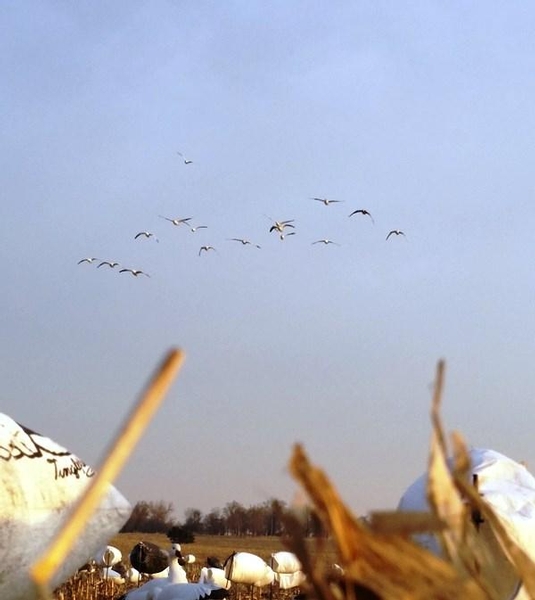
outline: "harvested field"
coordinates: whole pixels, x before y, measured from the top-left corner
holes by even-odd
[[[196,558],[196,562],[185,566],[189,581],[197,581],[200,571],[208,556],[217,556],[222,561],[235,551],[243,551],[256,554],[269,563],[271,553],[286,549],[283,540],[279,537],[221,536],[211,536],[197,535],[193,544],[182,544],[183,554],[193,554]],[[107,581],[101,579],[95,574],[81,574],[72,578],[54,593],[54,598],[58,600],[113,600],[120,597],[126,590],[137,587],[136,584],[117,584],[111,580]],[[126,533],[114,536],[109,543],[122,551],[124,564],[129,567],[128,556],[135,544],[142,540],[152,542],[166,549],[171,545],[165,534],[148,534]],[[334,548],[330,542],[323,540],[310,540],[306,542],[313,556],[321,556],[327,561],[334,561],[336,554]],[[299,590],[281,590],[269,586],[262,588],[255,588],[253,598],[271,598],[283,600],[294,596]],[[234,600],[251,598],[250,586],[234,584],[230,591],[230,599]]]
[[[235,551],[245,551],[256,554],[268,562],[273,552],[288,549],[296,555],[306,576],[303,590],[313,600],[491,600],[535,599],[535,565],[532,558],[532,548],[507,519],[502,520],[479,492],[477,475],[474,479],[468,446],[457,432],[448,440],[441,423],[440,408],[445,364],[441,361],[438,366],[431,412],[432,430],[425,495],[429,509],[418,512],[397,511],[371,514],[365,523],[348,509],[325,473],[311,462],[302,446],[296,445],[290,459],[290,472],[306,493],[313,511],[329,534],[330,540],[306,538],[300,515],[289,513],[284,518],[286,538],[224,537],[199,537],[195,543],[183,545],[183,553],[195,554],[197,562],[186,566],[189,579],[195,582],[207,556],[214,555],[223,560]],[[56,600],[116,600],[125,592],[125,586],[80,575],[55,592]],[[292,599],[300,589],[279,590],[276,585],[261,587],[232,584],[230,600]],[[134,545],[143,538],[166,548],[169,543],[165,536],[139,536],[129,534],[115,537],[109,542],[120,548],[125,560]],[[432,531],[441,549],[442,557],[413,542],[411,535]]]

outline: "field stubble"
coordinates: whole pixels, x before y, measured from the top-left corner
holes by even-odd
[[[197,580],[208,556],[216,556],[223,562],[229,555],[236,551],[250,552],[261,557],[269,564],[272,553],[287,549],[282,538],[273,536],[260,537],[244,536],[219,536],[197,535],[194,543],[181,545],[183,555],[190,554],[195,555],[196,561],[185,566],[189,581],[193,582]],[[93,575],[75,575],[54,593],[55,600],[116,600],[127,590],[137,587],[137,584],[117,584],[111,580],[105,581]],[[124,565],[129,568],[129,554],[133,547],[142,540],[154,543],[165,549],[170,546],[170,540],[163,534],[134,533],[116,534],[109,542],[122,552]],[[269,586],[251,590],[250,586],[233,584],[230,590],[230,600],[244,600],[266,598],[277,600],[286,600],[292,598],[299,590],[278,590]],[[319,539],[306,540],[310,553],[325,563],[334,562],[336,552],[329,540]]]

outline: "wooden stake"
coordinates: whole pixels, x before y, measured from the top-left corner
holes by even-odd
[[[50,600],[49,584],[59,566],[65,559],[73,544],[98,506],[109,485],[115,480],[161,403],[183,362],[185,356],[181,350],[172,349],[166,356],[137,403],[134,407],[107,453],[101,466],[72,511],[69,517],[53,539],[41,557],[31,567],[30,574],[37,588],[37,596],[42,600]]]

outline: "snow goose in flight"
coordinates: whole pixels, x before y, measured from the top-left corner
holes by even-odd
[[[292,219],[293,220],[278,221],[274,221],[274,224],[270,227],[269,232],[276,231],[281,234],[284,232],[284,229],[289,228],[294,228],[296,227],[292,224],[294,220]]]
[[[371,219],[372,223],[374,223],[374,220],[372,216],[368,210],[364,209],[358,209],[347,215],[350,217],[356,214],[361,214],[367,216]]]
[[[134,236],[134,239],[138,239],[141,237],[143,237],[147,239],[154,237],[155,241],[158,242],[160,241],[154,236],[155,235],[151,232],[145,231],[141,231]]]
[[[248,239],[240,238],[229,238],[228,241],[234,241],[239,242],[243,245],[254,245],[255,247],[260,249],[261,247],[260,245],[254,244],[250,241]]]
[[[174,225],[176,226],[180,226],[182,224],[188,224],[188,221],[192,220],[191,219],[191,217],[187,218],[170,218],[160,215],[158,215],[162,218],[169,221]]]
[[[207,245],[203,245],[200,249],[198,255],[200,256],[203,251],[205,251],[207,252],[211,250],[216,251],[216,249],[212,246]]]
[[[321,243],[325,245],[331,244],[339,246],[340,244],[328,239],[321,239],[313,242],[312,241],[312,245]]]
[[[185,165],[188,165],[193,163],[193,161],[184,157],[184,155],[180,152],[177,151],[177,154],[183,158],[183,161]]]
[[[101,260],[95,257],[87,257],[80,260],[79,260],[77,264],[88,263],[90,264],[93,263],[94,261]]]
[[[322,203],[326,206],[328,206],[333,203],[340,203],[344,201],[338,200],[334,200],[326,198],[312,197],[313,200],[318,201]]]
[[[285,239],[285,237],[289,236],[296,235],[296,232],[292,232],[294,231],[286,233],[283,232],[279,233],[279,238],[281,241]]]
[[[138,277],[139,275],[143,275],[147,277],[151,276],[141,270],[126,268],[119,270],[119,273],[122,273],[127,272],[132,274],[133,276]]]
[[[390,236],[394,235],[398,236],[401,235],[405,237],[406,237],[404,232],[400,230],[391,230],[386,237],[386,240],[388,240]]]

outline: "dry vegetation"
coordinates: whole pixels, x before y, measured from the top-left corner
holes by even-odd
[[[196,535],[194,543],[181,545],[183,554],[193,554],[196,558],[196,562],[193,566],[198,565],[202,566],[207,556],[214,555],[223,560],[234,551],[247,551],[258,555],[269,563],[271,553],[287,549],[282,538],[278,537],[222,536]],[[153,542],[164,548],[169,547],[169,539],[163,534],[147,534],[123,533],[115,536],[109,543],[120,549],[124,557],[128,557],[129,552],[136,543],[142,540]],[[334,559],[335,554],[334,547],[330,544],[320,551]],[[315,546],[314,540],[307,540],[313,554],[321,550]]]
[[[198,535],[192,544],[182,544],[183,554],[193,554],[196,558],[196,562],[185,566],[190,581],[197,581],[200,570],[208,556],[216,556],[223,560],[235,551],[247,551],[262,557],[268,564],[272,553],[287,549],[280,537],[218,536]],[[56,591],[54,597],[59,600],[111,600],[119,597],[129,588],[137,586],[135,584],[119,585],[111,581],[103,581],[95,575],[77,575]],[[169,548],[170,542],[164,534],[146,534],[125,533],[116,535],[109,543],[121,550],[125,564],[129,566],[128,557],[132,548],[141,540],[153,542],[164,548]],[[335,555],[333,545],[325,542],[319,544],[309,538],[306,543],[312,556],[316,556],[321,553],[326,561],[333,560]],[[254,597],[258,598],[263,594],[278,599],[291,598],[296,594],[296,590],[282,591],[269,588],[255,590]],[[231,589],[231,600],[239,598],[251,598],[250,586],[240,586],[234,585]]]
[[[342,597],[397,600],[501,600],[516,597],[516,585],[521,582],[528,597],[535,598],[535,565],[522,549],[517,546],[491,508],[473,485],[470,476],[470,459],[466,445],[459,434],[451,435],[451,453],[448,448],[439,413],[445,365],[439,362],[431,413],[432,435],[429,459],[427,496],[430,507],[429,513],[410,515],[399,513],[371,515],[369,526],[355,518],[344,504],[325,474],[311,463],[301,447],[296,447],[290,462],[291,473],[307,492],[317,513],[331,535],[337,551],[337,563],[343,568],[344,576],[335,586],[327,565],[312,558],[300,535],[298,522],[294,522],[291,548],[300,558],[314,597],[324,600],[338,600]],[[413,543],[409,534],[432,530],[439,540],[445,559],[441,559]],[[448,455],[453,457],[452,469],[447,464]],[[483,518],[485,525],[480,528],[481,519],[474,519],[475,514]]]
[[[430,512],[413,514],[389,513],[371,514],[368,523],[356,518],[345,505],[325,473],[311,463],[302,447],[297,445],[290,460],[290,471],[308,495],[310,505],[330,536],[330,541],[306,538],[299,513],[285,515],[287,538],[225,537],[199,536],[195,543],[184,545],[183,552],[194,554],[198,563],[188,566],[190,579],[195,580],[207,555],[215,555],[223,559],[237,549],[252,552],[268,561],[272,552],[284,549],[292,550],[300,560],[307,578],[305,591],[310,598],[316,600],[499,600],[516,597],[515,588],[520,581],[528,597],[535,598],[535,565],[523,550],[516,545],[490,507],[471,482],[469,453],[460,435],[453,434],[448,447],[439,414],[444,368],[443,362],[439,364],[431,414],[432,427],[427,494]],[[77,577],[55,593],[58,600],[101,600],[118,598],[124,589],[113,588],[109,582],[89,583]],[[292,598],[297,590],[282,592],[271,588],[249,589],[233,585],[231,599]],[[441,545],[444,559],[437,557],[411,541],[410,534],[433,530]],[[120,548],[125,557],[140,538],[133,534],[122,534],[109,541]],[[167,546],[168,542],[163,535],[144,535],[143,539]],[[453,468],[448,467],[447,456],[453,456]],[[343,571],[333,570],[333,563],[339,564]]]

